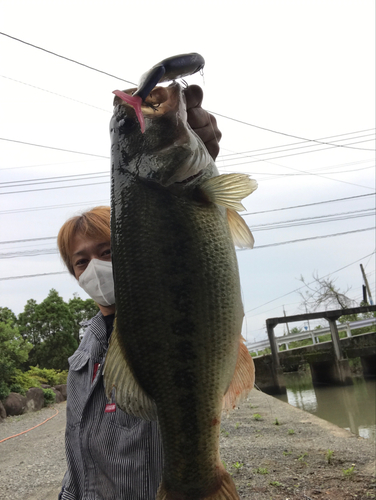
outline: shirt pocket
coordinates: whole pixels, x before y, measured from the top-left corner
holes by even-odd
[[[119,407],[116,407],[114,422],[115,425],[120,428],[124,430],[128,430],[135,429],[138,425],[139,427],[142,422],[146,422],[141,419],[128,414],[120,409]]]
[[[90,374],[91,376],[90,361],[90,355],[88,352],[81,350],[77,350],[68,360],[70,368],[69,369],[67,385],[67,427],[74,428],[80,423],[83,411],[90,391],[91,381]]]

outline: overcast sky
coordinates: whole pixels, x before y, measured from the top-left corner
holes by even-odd
[[[28,298],[41,302],[53,287],[67,300],[75,293],[88,298],[68,274],[49,274],[65,270],[56,251],[56,233],[68,217],[99,204],[109,204],[109,162],[110,144],[108,126],[112,111],[113,90],[132,87],[121,79],[137,83],[142,73],[164,58],[181,53],[198,52],[206,59],[204,74],[187,78],[188,83],[200,84],[204,90],[204,108],[216,113],[223,136],[218,166],[221,172],[248,172],[259,182],[258,190],[245,200],[246,220],[256,239],[255,249],[238,252],[246,319],[244,333],[248,340],[265,338],[265,319],[283,315],[283,305],[288,315],[302,312],[298,291],[301,275],[311,282],[313,272],[335,279],[338,287],[358,303],[362,297],[361,262],[365,267],[375,302],[375,231],[375,180],[375,0],[233,0],[228,3],[193,1],[182,3],[167,0],[130,2],[24,1],[0,2],[0,32],[116,76],[107,76],[0,34],[0,275],[0,306],[10,307],[16,314],[22,312]],[[35,274],[47,274],[40,277],[15,278]],[[20,142],[45,146],[57,149],[27,145]],[[52,177],[75,176],[66,180]],[[276,334],[284,333],[281,325]]]

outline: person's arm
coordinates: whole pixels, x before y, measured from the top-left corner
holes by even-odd
[[[192,85],[184,89],[187,106],[188,123],[197,135],[201,138],[213,159],[215,160],[219,152],[219,142],[222,136],[217,124],[215,117],[203,109],[201,105],[203,98],[203,92],[200,86]]]

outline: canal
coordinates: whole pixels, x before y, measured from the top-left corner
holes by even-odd
[[[313,387],[311,376],[309,373],[285,373],[284,376],[288,394],[276,397],[298,408],[308,412],[348,430],[358,436],[364,437],[376,442],[376,380],[365,380],[361,377],[353,377],[354,385],[343,387],[325,386]]]

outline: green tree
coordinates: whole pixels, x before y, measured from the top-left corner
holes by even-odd
[[[74,294],[74,298],[69,300],[68,306],[74,318],[75,326],[73,336],[79,344],[79,336],[83,329],[80,322],[86,321],[90,319],[98,313],[99,309],[98,305],[90,298],[85,300],[81,299],[77,294]]]
[[[33,345],[33,349],[30,354],[27,363],[27,367],[39,365],[42,368],[52,368],[62,370],[68,369],[68,357],[71,356],[76,349],[79,343],[74,338],[75,328],[75,319],[69,307],[55,289],[51,289],[46,299],[39,304],[33,299],[27,301],[24,312],[19,315],[19,325],[22,336],[26,339]]]
[[[17,322],[20,332],[24,339],[27,339],[34,346],[38,345],[41,340],[39,330],[37,323],[37,309],[38,303],[33,299],[29,299],[26,304],[24,308],[24,312],[19,314]]]
[[[19,332],[17,328],[8,323],[0,322],[0,400],[8,396],[9,390],[20,367],[27,359],[32,346],[29,342],[25,341]]]
[[[6,307],[0,307],[0,322],[7,323],[8,323],[13,326],[16,323],[17,319],[16,315],[14,314],[12,310]]]

